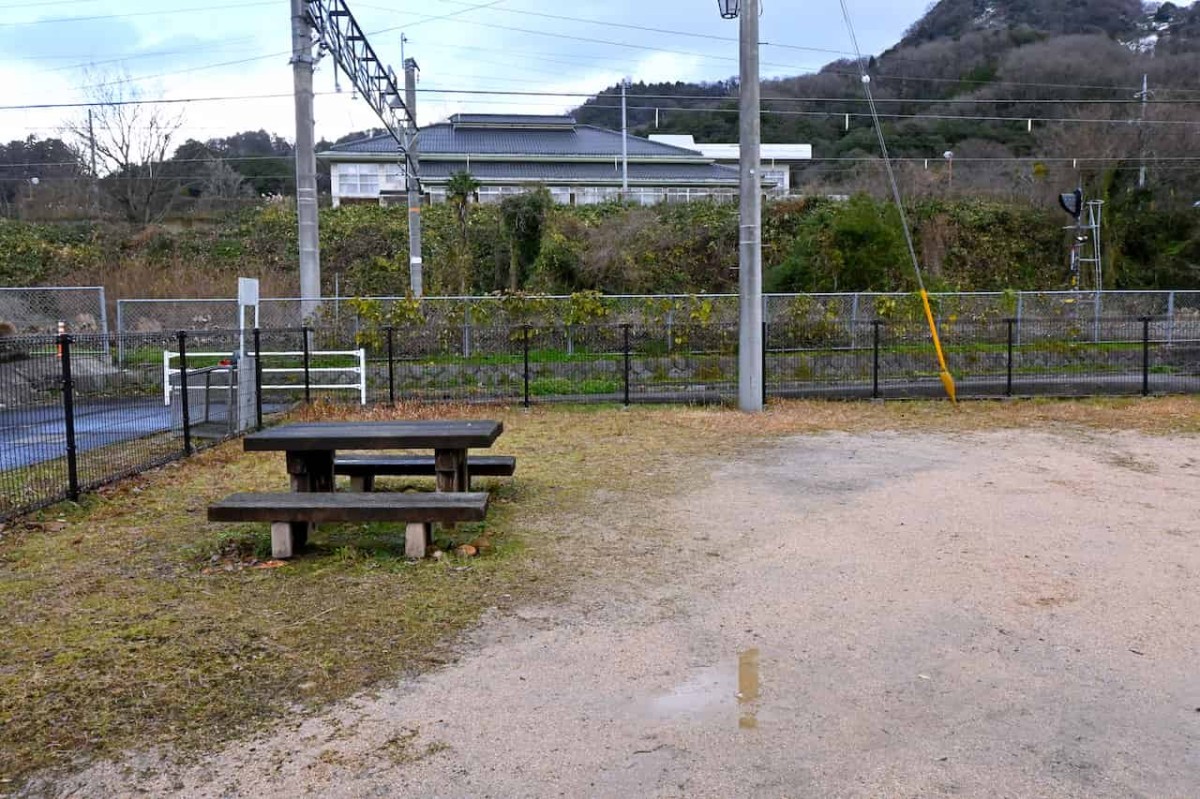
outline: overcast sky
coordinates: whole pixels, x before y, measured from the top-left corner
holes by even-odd
[[[439,94],[438,89],[541,92],[595,92],[629,75],[633,80],[719,80],[737,74],[736,23],[719,19],[716,0],[347,0],[383,60],[401,70],[401,34],[408,36],[407,53],[422,66],[418,114],[423,125],[459,111],[557,113],[580,102],[569,98]],[[87,85],[125,73],[132,81],[120,88],[146,97],[183,98],[291,93],[289,0],[211,0],[206,8],[197,0],[53,0],[29,3],[0,0],[0,78],[4,86],[2,105],[87,101]],[[820,50],[848,51],[849,43],[836,0],[765,0],[762,27],[764,76],[792,75],[814,70],[838,55]],[[186,118],[185,136],[204,139],[259,127],[291,139],[295,132],[290,98],[284,98],[194,103],[179,107]],[[928,0],[849,0],[862,47],[874,53],[891,46],[922,12]],[[343,78],[343,95],[317,96],[317,136],[331,138],[375,124],[371,110],[354,97]],[[79,110],[0,110],[0,138],[59,135],[62,122]],[[334,91],[332,63],[326,58],[315,75],[317,92]],[[659,28],[673,33],[639,31],[617,24]]]

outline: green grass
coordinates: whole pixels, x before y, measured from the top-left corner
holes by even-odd
[[[541,377],[530,380],[530,395],[537,396],[602,395],[619,393],[622,389],[624,382],[614,379],[606,379],[594,378],[577,380],[563,377]]]

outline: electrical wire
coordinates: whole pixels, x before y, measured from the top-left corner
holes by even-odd
[[[186,13],[207,13],[221,10],[240,9],[276,5],[275,0],[256,0],[252,2],[243,2],[225,5],[186,8],[162,9],[151,11],[145,11],[83,16],[50,18],[12,22],[0,22],[0,27],[21,27],[35,25],[68,23],[142,17],[158,17]]]
[[[1091,157],[1054,157],[1035,159],[1007,158],[955,158],[956,166],[967,163],[983,166],[1008,164],[1067,163],[1094,164],[1099,165],[1112,164],[1110,168],[1118,170],[1135,170],[1141,168],[1137,165],[1127,166],[1121,162],[1138,160],[1141,156],[1135,153],[1121,156]],[[163,164],[213,163],[217,162],[231,164],[292,160],[294,153],[266,156],[214,156],[209,158],[167,159]],[[0,170],[20,168],[27,169],[39,167],[58,168],[81,165],[80,161],[32,162],[0,163]],[[867,157],[848,158],[819,158],[807,159],[804,163],[880,164],[882,159]],[[1188,163],[1199,162],[1200,158],[1159,158],[1154,163]],[[893,158],[891,162],[915,164],[936,159],[908,158]],[[1200,163],[1189,166],[1165,167],[1170,171],[1191,172],[1200,167]]]
[[[860,117],[905,120],[918,120],[1035,123],[1128,125],[1135,121],[1127,118],[1009,115],[910,113],[855,111],[832,110],[828,111],[787,110],[774,108],[763,108],[763,115],[820,117],[831,118]],[[136,105],[179,104],[285,98],[292,97],[289,93],[247,95],[223,95],[203,97],[130,99],[109,101],[54,102],[0,105],[0,111],[25,111]],[[438,88],[425,86],[416,90],[423,94],[482,97],[556,98],[589,98],[596,95],[586,92],[559,92],[516,90]],[[636,105],[629,105],[627,110],[714,114],[737,114],[736,108]],[[1200,120],[1145,119],[1144,125],[1200,127]],[[620,109],[620,104],[589,103],[583,107],[587,109]],[[653,98],[673,101],[679,97],[668,95],[629,95],[634,99]],[[804,102],[803,98],[764,98],[764,104],[772,102]],[[337,95],[339,92],[315,92],[317,96]],[[543,105],[561,108],[556,102]],[[711,101],[715,98],[704,97],[703,101]],[[506,106],[514,103],[500,102]]]
[[[659,34],[690,36],[731,41],[728,37],[600,21],[500,8],[494,8],[505,0],[491,0],[491,2],[474,4],[446,14],[425,16],[409,23],[372,31],[369,35],[377,35],[459,16],[472,11],[483,9],[517,13],[642,30]],[[554,32],[500,25],[483,21],[461,20],[465,24],[617,47],[638,49],[724,61],[736,60],[730,57],[601,39],[574,36]],[[1114,91],[1127,91],[1132,87],[995,81],[976,81],[957,79],[928,78],[917,76],[877,74],[875,80],[923,81],[958,84],[977,83],[981,85],[1084,89]],[[231,61],[221,62],[147,76],[140,76],[109,82],[102,85],[115,85],[247,63],[290,55],[290,51],[279,51]],[[764,65],[805,72],[821,70],[825,73],[858,77],[855,73],[811,66],[765,62]],[[101,17],[60,18],[61,21],[185,12],[193,9],[175,9],[158,12],[139,12]],[[784,43],[773,43],[777,47],[796,50],[828,51],[837,55],[845,52]],[[968,103],[972,100],[929,98],[911,98],[911,102],[927,102],[931,101]],[[1200,90],[1164,88],[1160,91],[1169,91],[1195,93]],[[878,98],[888,102],[906,102],[905,98]],[[362,6],[392,11],[380,6],[360,4]],[[212,8],[245,7],[245,4],[236,6],[220,6]],[[1101,103],[1099,99],[1089,99],[1090,102]],[[977,102],[991,102],[980,98]],[[264,3],[252,3],[248,5],[261,5]],[[444,0],[448,2],[460,2],[456,0]],[[12,25],[22,23],[0,23]]]
[[[688,31],[684,31],[586,18],[509,8],[496,8],[497,12],[562,21],[575,22],[591,26],[607,27],[663,35],[669,35],[706,40],[736,43],[738,39],[734,37]],[[774,46],[792,50],[814,52],[843,56],[853,54],[848,52],[825,48],[807,46],[775,44],[768,42],[759,42],[763,46]],[[388,7],[364,3],[356,3],[356,7],[376,9],[386,11],[395,11]],[[453,5],[466,5],[462,0],[440,0]]]
[[[941,83],[1053,88],[1070,88],[1117,91],[1137,91],[1141,86],[1124,86],[1046,83],[954,78],[931,78],[916,76],[877,74],[875,80],[917,81]],[[516,14],[645,32],[660,35],[670,35],[737,43],[737,38],[683,31],[515,9],[497,8],[499,12]],[[625,47],[640,47],[629,43],[585,39],[559,33],[508,27],[482,21],[472,21],[468,24],[547,36]],[[788,43],[762,41],[759,45],[795,51],[816,52],[842,56],[861,57],[853,52]],[[858,73],[812,66],[787,65],[763,61],[764,66],[812,71],[858,78]],[[644,48],[673,54],[688,55],[732,61],[737,59],[730,57],[723,57],[654,48]],[[915,59],[908,59],[891,54],[887,58],[887,63],[922,63]],[[365,3],[356,3],[360,7],[372,8],[397,13],[394,9]],[[462,0],[441,0],[448,3],[462,4]],[[1197,94],[1200,89],[1178,89]]]
[[[199,180],[209,176],[204,173],[196,173],[188,172],[179,174],[146,176],[109,176],[114,180],[129,180],[133,181],[154,180]],[[84,165],[79,163],[79,172],[74,175],[38,175],[39,182],[44,183],[52,181],[73,181],[85,176]],[[1156,168],[1156,173],[1195,174],[1195,168],[1167,167]],[[1115,172],[1136,174],[1140,168],[1139,164],[1131,163],[1127,165],[1116,165],[1109,168]],[[282,175],[245,175],[247,180],[259,179],[291,180],[291,173]],[[9,166],[0,163],[0,182],[25,180],[25,176],[5,176],[2,171]],[[224,159],[216,158],[211,161],[218,163],[231,163],[239,159]],[[870,164],[879,165],[883,162],[879,158],[869,160]],[[179,162],[165,161],[159,166],[168,166]],[[290,160],[293,156],[280,156],[278,160]],[[1131,162],[1136,160],[1136,156],[1129,158]]]
[[[75,5],[89,3],[102,2],[102,0],[40,0],[38,7],[50,6],[69,5]],[[29,9],[30,3],[26,0],[26,2],[14,3],[12,4],[0,5],[0,10],[19,9]]]
[[[891,162],[885,135],[878,114],[870,84],[871,80],[866,63],[863,59],[846,0],[839,0],[845,23],[854,50],[861,75],[861,81],[871,112],[882,156],[884,166],[916,277],[940,368],[939,376],[952,403],[956,403],[956,389],[953,378],[948,369],[920,266],[897,178]]]
[[[373,31],[372,36],[459,16],[474,10],[491,9],[496,11],[644,31],[661,35],[672,35],[724,41],[735,41],[730,37],[682,31],[514,9],[494,8],[505,0],[492,0],[491,2],[474,4],[446,14],[425,16],[406,24]],[[500,25],[484,21],[460,20],[465,24],[609,46],[638,49],[723,61],[734,61],[734,58],[667,48],[570,35],[548,31]],[[1064,88],[1115,91],[1132,91],[1140,87],[961,79],[955,78],[935,78],[877,73],[873,79],[883,81],[916,81],[940,83],[1051,88]],[[271,0],[256,2],[231,5],[59,18],[12,23],[0,23],[0,27],[117,18],[163,15],[271,5]],[[231,66],[290,55],[290,50],[153,75],[130,78],[120,82],[133,82],[227,66]],[[835,74],[857,78],[855,73],[814,66],[763,62],[763,65],[803,72],[821,71],[825,74]],[[762,45],[791,50],[822,52],[838,55],[855,55],[846,51],[780,42],[763,42]],[[356,5],[397,13],[394,9],[363,3]],[[1198,93],[1197,89],[1164,89],[1159,91]],[[442,0],[463,5],[462,0]],[[891,60],[903,60],[892,56]]]

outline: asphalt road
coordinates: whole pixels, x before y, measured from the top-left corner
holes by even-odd
[[[81,402],[75,405],[75,419],[77,447],[82,452],[167,431],[171,423],[171,409],[164,406],[160,396],[132,399],[128,398]],[[0,471],[16,469],[65,456],[65,417],[61,405],[0,410]]]

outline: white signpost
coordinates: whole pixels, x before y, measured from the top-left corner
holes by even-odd
[[[248,308],[253,308],[253,320],[252,329],[259,327],[260,296],[259,287],[259,280],[254,278],[238,278],[238,326],[240,334],[240,355],[244,358],[246,354],[246,318],[245,313]]]

